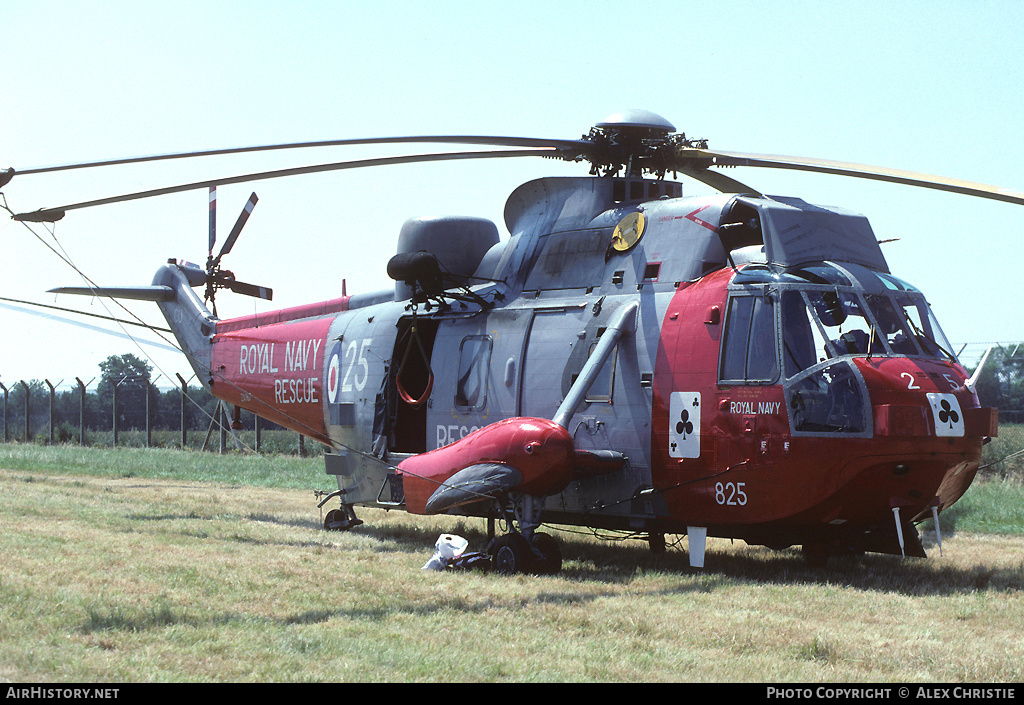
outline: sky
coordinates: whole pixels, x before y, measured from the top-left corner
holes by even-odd
[[[1024,143],[1019,133],[1024,107],[1024,57],[1018,40],[1024,27],[1024,4],[1014,0],[958,2],[691,2],[687,0],[516,2],[215,2],[0,0],[0,43],[6,55],[0,77],[0,167],[22,169],[121,157],[299,141],[406,135],[497,135],[577,139],[610,114],[636,108],[654,111],[691,138],[707,138],[712,149],[833,159],[941,175],[1024,191]],[[337,297],[391,287],[385,268],[405,219],[426,215],[470,215],[495,220],[504,239],[504,200],[520,183],[545,176],[586,175],[586,166],[531,158],[392,166],[226,186],[218,190],[218,231],[222,241],[253,190],[260,200],[224,265],[244,281],[274,287],[272,303],[222,292],[217,301],[222,318]],[[108,302],[45,293],[53,287],[82,285],[78,269],[100,285],[146,285],[167,258],[206,261],[208,193],[199,191],[70,212],[53,226],[25,225],[0,214],[0,384],[43,378],[61,386],[96,379],[103,359],[128,352],[149,360],[159,385],[192,371],[155,333],[49,310],[44,317],[7,298],[124,316]],[[892,272],[923,290],[954,346],[1024,339],[1017,283],[1024,223],[1022,206],[840,176],[738,167],[727,174],[768,194],[793,196],[866,214],[883,245]],[[304,150],[20,176],[1,189],[8,208],[20,212],[173,184],[278,168],[419,151],[441,151],[440,145]],[[148,323],[163,325],[155,305],[136,301],[127,307]],[[687,194],[708,193],[702,184],[683,182]]]

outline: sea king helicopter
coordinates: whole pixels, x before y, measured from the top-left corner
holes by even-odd
[[[663,551],[667,535],[687,535],[690,565],[703,566],[706,537],[725,537],[778,549],[800,545],[812,561],[851,551],[925,557],[915,526],[955,504],[975,478],[983,444],[997,434],[997,410],[979,406],[975,383],[958,361],[921,291],[891,273],[867,218],[849,211],[762,193],[722,173],[723,166],[760,166],[863,177],[1024,204],[1024,195],[980,184],[848,163],[711,150],[705,140],[689,139],[656,113],[634,110],[610,116],[578,140],[461,136],[398,137],[342,140],[163,155],[20,171],[19,176],[46,171],[263,150],[362,144],[437,143],[476,145],[474,151],[413,154],[301,167],[194,183],[14,215],[24,221],[56,221],[69,210],[193,189],[311,172],[458,159],[543,157],[590,163],[589,176],[541,178],[515,188],[504,209],[506,240],[492,221],[474,217],[423,217],[406,220],[387,268],[394,288],[231,319],[216,316],[215,294],[221,288],[270,300],[271,290],[239,281],[221,265],[256,202],[255,193],[216,256],[213,219],[206,267],[173,258],[159,268],[150,287],[64,287],[52,291],[156,301],[202,385],[222,401],[317,440],[328,448],[324,467],[339,487],[319,503],[340,502],[326,514],[325,528],[345,530],[361,524],[355,507],[486,518],[491,564],[501,572],[555,573],[562,567],[561,549],[543,524],[629,532]],[[720,194],[684,197],[679,174],[707,184]]]

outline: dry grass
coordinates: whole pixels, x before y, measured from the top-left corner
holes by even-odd
[[[364,510],[365,526],[346,534],[323,533],[312,493],[153,479],[56,476],[0,471],[3,567],[0,579],[0,680],[26,682],[259,681],[487,681],[1020,682],[1024,676],[1024,595],[1024,537],[958,534],[944,539],[944,556],[903,562],[883,555],[836,561],[826,570],[810,569],[796,552],[775,552],[711,540],[705,570],[691,570],[681,549],[656,558],[637,542],[611,544],[576,534],[559,535],[566,558],[563,572],[552,577],[422,572],[438,533],[456,531],[470,540],[471,550],[482,548],[482,523]]]

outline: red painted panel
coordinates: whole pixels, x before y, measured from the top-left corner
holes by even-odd
[[[328,317],[289,323],[263,326],[216,334],[211,355],[212,390],[215,396],[250,411],[264,418],[326,443],[327,435],[324,417],[323,365],[328,331],[334,318]]]
[[[722,325],[713,307],[724,313],[731,270],[725,269],[678,289],[666,312],[655,372],[652,443],[652,479],[668,507],[669,518],[685,525],[717,527],[720,532],[742,535],[747,531],[768,543],[773,535],[815,540],[816,532],[830,531],[838,527],[887,526],[893,521],[891,506],[902,506],[905,519],[927,512],[933,501],[947,507],[970,483],[977,466],[982,440],[995,426],[994,413],[978,408],[977,396],[964,387],[965,374],[961,366],[936,360],[873,357],[854,359],[868,389],[874,433],[869,437],[792,434],[782,385],[718,385],[717,372]],[[939,436],[931,404],[937,396],[953,395],[961,408],[963,435]],[[690,405],[685,417],[678,418],[682,401]]]
[[[571,435],[562,427],[550,420],[530,417],[514,417],[490,424],[449,445],[405,459],[399,466],[403,479],[407,509],[410,513],[423,514],[428,500],[439,485],[461,470],[472,465],[489,462],[506,464],[518,470],[522,478],[517,490],[528,494],[547,495],[562,491],[568,484],[572,476],[574,461],[574,449]]]

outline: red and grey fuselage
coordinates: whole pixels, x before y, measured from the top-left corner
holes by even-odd
[[[896,530],[955,502],[974,478],[983,441],[996,433],[995,412],[980,406],[920,292],[890,274],[864,218],[795,201],[729,195],[681,199],[677,185],[657,180],[543,179],[518,188],[505,208],[510,240],[491,243],[465,274],[491,280],[472,287],[477,298],[411,303],[401,289],[239,319],[205,322],[216,329],[205,353],[198,341],[193,358],[216,396],[330,446],[326,470],[337,476],[343,504],[487,515],[495,497],[520,491],[542,497],[545,522],[625,529],[648,534],[686,532],[690,526],[768,546],[837,543],[864,550],[917,553],[919,545],[898,546]],[[438,489],[457,476],[466,481],[459,499],[433,497]]]

